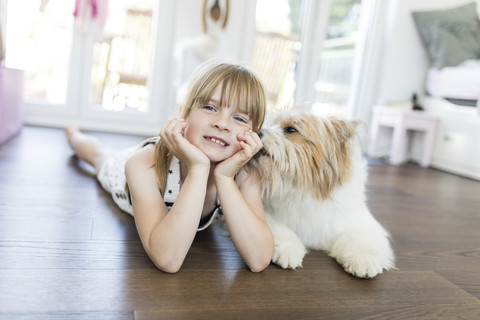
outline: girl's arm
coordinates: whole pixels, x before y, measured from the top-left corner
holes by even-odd
[[[192,243],[196,233],[204,205],[209,169],[209,162],[202,163],[201,154],[197,154],[197,159],[183,159],[190,164],[187,175],[177,198],[172,208],[168,211],[159,190],[153,164],[155,164],[154,146],[147,146],[134,154],[127,162],[125,169],[127,181],[131,196],[136,226],[143,245],[150,258],[159,269],[168,272],[177,272],[180,268]],[[182,146],[182,142],[173,142],[177,139],[183,139],[180,134],[182,126],[175,121],[167,123],[165,127],[166,132],[161,132],[162,140]],[[185,152],[192,155],[194,152],[176,150],[175,155],[181,156]],[[187,149],[191,147],[187,145]]]
[[[267,224],[262,202],[262,190],[259,176],[255,170],[235,169],[244,165],[262,146],[261,142],[256,133],[250,132],[238,138],[242,141],[243,149],[232,157],[217,165],[215,169],[215,182],[226,224],[233,242],[239,254],[253,272],[263,271],[270,263],[272,257],[274,244],[272,232]]]
[[[252,272],[259,272],[265,269],[270,263],[272,257],[274,244],[272,233],[266,221],[265,215],[262,204],[261,193],[260,179],[255,171],[246,172],[243,168],[237,176],[236,180],[242,180],[239,187],[232,178],[224,177],[216,177],[217,188],[220,201],[226,224],[233,242],[237,250]]]

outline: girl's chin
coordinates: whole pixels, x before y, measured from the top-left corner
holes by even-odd
[[[207,155],[207,156],[211,162],[216,163],[222,162],[223,161],[227,159],[229,157],[221,157],[217,155],[215,156],[211,156]]]
[[[218,152],[216,153],[206,153],[207,156],[211,162],[218,163],[224,161],[234,155],[230,153],[227,154],[225,153],[223,154],[219,154]]]
[[[241,150],[241,146],[235,146],[231,145],[227,147],[220,147],[216,146],[206,145],[203,144],[198,146],[204,153],[208,158],[210,161],[216,163],[221,162],[231,157],[236,153]]]

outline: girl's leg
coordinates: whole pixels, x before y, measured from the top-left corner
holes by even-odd
[[[97,138],[83,133],[75,126],[69,126],[65,128],[65,132],[69,143],[71,147],[75,152],[78,157],[93,166],[98,174],[101,166],[106,158],[111,152],[111,151],[104,146]]]

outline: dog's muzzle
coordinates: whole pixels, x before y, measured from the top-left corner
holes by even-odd
[[[265,148],[261,148],[252,158],[252,160],[256,160],[263,156],[267,156],[269,155]]]

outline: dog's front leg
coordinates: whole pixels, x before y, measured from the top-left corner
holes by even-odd
[[[302,266],[303,259],[307,251],[307,249],[297,235],[290,229],[281,223],[274,219],[271,215],[267,214],[267,220],[274,237],[274,250],[272,258],[272,262],[285,269],[295,269]]]
[[[386,270],[394,269],[394,255],[390,245],[387,233],[380,227],[371,227],[363,226],[361,227],[353,227],[347,230],[333,239],[331,248],[329,248],[329,255],[334,258],[344,267],[345,271],[357,277],[364,278],[372,278]]]

